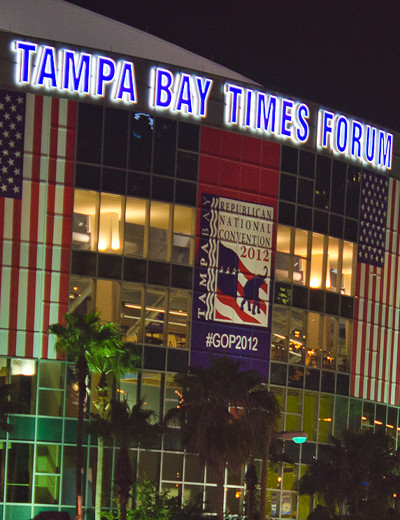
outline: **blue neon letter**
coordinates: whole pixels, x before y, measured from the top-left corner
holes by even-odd
[[[98,66],[97,85],[95,95],[99,96],[104,97],[105,93],[105,84],[110,82],[114,79],[115,73],[115,63],[112,59],[102,56],[98,56]]]
[[[206,117],[207,113],[207,106],[208,98],[211,92],[211,88],[213,83],[213,81],[207,78],[196,77],[196,82],[199,94],[200,100],[199,115],[202,117]]]
[[[327,111],[323,111],[323,118],[322,139],[322,147],[327,148],[328,146],[328,133],[332,134],[332,121],[334,116],[333,113]]]
[[[173,83],[173,74],[169,70],[156,68],[156,76],[155,80],[156,84],[155,101],[155,107],[166,108],[170,106],[172,100],[172,96],[171,87]]]
[[[310,114],[309,108],[306,104],[302,103],[297,106],[297,118],[300,125],[303,130],[303,133],[299,127],[296,131],[297,139],[303,143],[308,141],[309,135],[309,127],[307,119],[308,119]]]
[[[287,128],[287,123],[292,123],[292,117],[293,101],[285,99],[283,99],[282,106],[282,110],[281,131],[281,135],[284,135],[288,137],[291,137],[291,130]]]
[[[22,51],[20,52],[19,67],[19,82],[30,82],[30,75],[31,55],[33,52],[37,52],[37,45],[32,43],[28,43],[20,41],[16,41],[15,44],[16,49]]]
[[[375,154],[376,128],[374,127],[370,127],[372,126],[367,125],[366,138],[366,156],[368,161],[371,162],[374,160]]]
[[[356,156],[361,159],[361,153],[362,147],[361,140],[363,132],[363,128],[361,124],[357,121],[352,121],[352,126],[351,149],[351,155]],[[357,151],[355,151],[356,146],[357,144]]]
[[[191,93],[190,75],[186,74],[181,74],[180,83],[177,96],[176,103],[176,109],[178,112],[182,111],[182,105],[186,105],[187,109],[187,113],[192,114],[193,112]]]
[[[256,125],[257,129],[262,129],[268,132],[274,133],[275,131],[276,110],[277,106],[277,100],[276,96],[270,95],[267,103],[267,95],[262,92],[258,93],[257,108],[257,118]],[[268,110],[265,108],[268,102]]]
[[[336,144],[337,150],[341,153],[345,152],[347,148],[348,136],[348,121],[346,117],[341,115],[337,118],[336,133]]]
[[[76,56],[75,51],[65,50],[64,53],[64,64],[62,88],[84,93],[89,95],[89,79],[91,59],[91,55],[83,53],[79,55],[78,63],[75,62]]]
[[[389,133],[384,132],[380,130],[379,133],[379,157],[378,161],[379,165],[385,166],[387,169],[391,169],[392,161],[393,135]]]
[[[56,64],[55,49],[52,47],[44,46],[41,54],[39,60],[37,74],[35,83],[40,86],[44,86],[45,79],[50,80],[50,87],[57,87],[57,69]]]
[[[117,100],[124,101],[124,99],[131,103],[137,103],[136,91],[136,87],[134,67],[133,63],[125,61],[122,61],[119,66],[119,75],[115,90],[113,94],[113,98]]]
[[[253,92],[252,90],[248,89],[246,92],[246,96],[245,115],[245,126],[250,127],[251,125],[252,106]]]
[[[237,124],[238,122],[238,106],[239,96],[241,96],[243,92],[243,89],[237,86],[233,85],[228,85],[228,92],[232,93],[231,99],[230,120],[229,122],[233,124]]]

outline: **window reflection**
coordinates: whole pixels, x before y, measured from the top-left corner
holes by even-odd
[[[102,252],[113,253],[117,253],[121,254],[122,250],[122,231],[121,218],[124,213],[123,208],[124,200],[123,196],[103,193],[101,195],[99,233],[98,250]]]
[[[275,257],[275,280],[280,281],[285,281],[303,285],[318,289],[322,288],[334,292],[349,295],[354,295],[355,285],[355,245],[352,243],[299,229],[293,229],[279,224],[277,236],[277,249]]]
[[[311,263],[310,284],[310,288],[321,288],[322,286],[323,265],[324,259],[324,239],[323,235],[313,234],[312,243]]]
[[[168,320],[168,347],[188,348],[189,328],[189,299],[187,291],[171,290],[169,299]]]
[[[326,279],[326,289],[331,290],[337,292],[342,292],[341,275],[339,267],[339,240],[335,238],[329,237],[328,248],[327,264]]]
[[[145,228],[149,202],[142,199],[128,197],[126,201],[125,226],[124,245],[124,254],[142,257],[146,254],[147,248],[147,244],[145,244]]]
[[[93,191],[81,190],[76,189],[74,195],[74,208],[72,226],[72,246],[74,249],[85,250],[96,250],[97,244],[98,209],[99,203],[99,193]]]
[[[99,210],[99,193],[87,190],[76,189],[74,196],[74,208],[72,230],[72,247],[76,250],[97,250],[101,252],[146,258],[162,261],[171,261],[177,264],[192,265],[194,261],[195,208],[186,206],[154,201],[150,202],[136,197],[126,197],[109,193],[102,193]]]
[[[120,286],[117,282],[98,279],[96,285],[96,309],[100,316],[102,322],[111,322],[118,323],[119,319]]]
[[[143,331],[142,310],[144,302],[144,289],[142,286],[133,284],[122,284],[121,291],[121,331],[125,341],[137,343],[142,341],[143,337]]]
[[[72,313],[75,312],[82,315],[94,311],[94,298],[93,279],[75,276],[71,276],[70,281],[68,313]]]
[[[172,205],[170,204],[153,201],[151,202],[150,217],[149,240],[148,253],[148,257],[152,259],[161,260],[167,260],[169,256],[168,247],[168,238],[171,234],[170,223],[171,225],[171,209]]]
[[[308,240],[309,232],[297,229],[295,231],[294,255],[293,268],[293,283],[298,283],[304,285],[307,283],[308,265]]]
[[[193,264],[194,246],[194,220],[195,214],[192,208],[181,206],[174,206],[173,238],[171,256],[171,261],[180,264]]]
[[[145,343],[154,344],[158,345],[165,344],[164,336],[165,324],[166,290],[148,290],[146,294],[145,319]]]

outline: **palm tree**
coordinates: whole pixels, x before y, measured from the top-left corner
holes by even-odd
[[[86,352],[86,357],[90,374],[91,373],[99,374],[99,380],[95,390],[97,395],[94,402],[100,418],[105,419],[110,404],[109,387],[109,377],[111,376],[118,380],[124,373],[135,371],[140,358],[132,353],[122,342],[119,331],[114,323],[107,323],[102,326],[109,329],[110,335],[109,340],[103,343],[94,345],[91,349]],[[96,480],[95,509],[95,520],[101,520],[103,472],[104,450],[104,440],[102,435],[98,435],[97,465]]]
[[[57,335],[57,342],[56,346],[57,350],[66,352],[68,359],[75,362],[75,371],[78,387],[78,415],[76,465],[76,499],[77,519],[82,520],[83,503],[81,490],[82,486],[83,444],[83,434],[84,410],[86,395],[86,380],[89,374],[89,369],[86,355],[95,348],[104,345],[112,344],[116,341],[119,345],[120,340],[116,336],[115,328],[108,325],[110,324],[101,324],[99,315],[94,312],[85,315],[65,313],[65,319],[66,325],[58,324],[53,324],[49,326],[48,333]]]
[[[140,401],[130,409],[126,401],[111,400],[111,407],[110,419],[111,427],[111,433],[119,447],[116,463],[115,472],[115,483],[118,488],[119,496],[120,520],[126,520],[127,505],[130,495],[130,491],[133,484],[132,471],[129,455],[129,446],[135,441],[139,446],[142,441],[158,435],[160,432],[159,426],[152,423],[154,412],[143,408],[143,401]]]
[[[281,415],[281,411],[280,406],[274,394],[268,390],[265,383],[260,383],[250,391],[244,413],[251,436],[252,458],[256,456],[260,456],[262,461],[260,483],[260,493],[259,520],[265,520],[266,516],[267,496],[267,476],[270,447],[273,436],[277,429]],[[248,509],[253,510],[251,502]],[[252,494],[249,495],[251,500]]]
[[[366,431],[355,433],[349,431],[344,433],[343,439],[332,438],[330,445],[326,447],[322,456],[311,464],[299,482],[300,494],[318,494],[323,500],[332,515],[337,509],[340,515],[344,515],[349,511],[353,518],[382,517],[392,498],[393,485],[399,485],[395,472],[399,465],[399,454],[391,448],[391,439],[382,432],[375,432]]]
[[[255,403],[256,390],[263,382],[262,376],[254,370],[240,371],[238,363],[227,357],[211,358],[209,368],[193,367],[185,374],[177,374],[175,380],[182,389],[182,398],[178,408],[169,412],[165,418],[167,422],[178,416],[181,420],[182,444],[186,451],[198,454],[201,461],[214,470],[217,476],[217,515],[219,520],[223,520],[224,510],[224,491],[225,471],[227,464],[234,469],[240,467],[254,450],[255,428],[250,428],[249,419],[260,415],[259,405]]]

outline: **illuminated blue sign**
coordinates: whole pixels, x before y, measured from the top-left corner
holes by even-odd
[[[150,106],[156,109],[161,110],[180,113],[202,118],[207,117],[207,106],[209,97],[213,83],[211,79],[198,76],[194,76],[186,73],[179,73],[175,74],[168,69],[157,67],[152,70],[152,76],[150,98]]]
[[[389,133],[358,121],[347,117],[342,114],[335,114],[326,110],[320,109],[318,116],[317,145],[318,149],[324,149],[336,155],[342,155],[348,159],[354,159],[365,165],[371,165],[390,170],[392,166],[393,144],[393,135]]]
[[[234,125],[245,130],[249,130],[267,135],[272,135],[279,138],[291,140],[297,144],[308,142],[310,134],[308,120],[310,113],[309,107],[303,103],[253,90],[228,83],[225,86],[225,124]]]
[[[18,84],[63,92],[77,93],[99,98],[105,97],[107,92],[111,101],[133,104],[137,103],[137,93],[134,66],[132,62],[121,60],[117,61],[105,56],[92,54],[61,48],[58,52],[55,47],[17,40],[13,44],[13,51],[17,53],[16,81]]]
[[[61,95],[76,94],[97,99],[105,98],[110,101],[131,106],[141,102],[140,110],[161,112],[172,115],[179,115],[198,120],[207,118],[209,101],[214,84],[214,79],[185,72],[174,72],[167,68],[159,66],[151,66],[147,88],[150,94],[146,101],[138,98],[134,63],[123,59],[117,60],[98,53],[94,54],[65,48],[58,49],[50,45],[14,39],[10,47],[16,55],[15,81],[18,85],[55,93]],[[288,141],[295,145],[307,145],[365,166],[385,170],[391,170],[394,144],[393,134],[346,116],[322,109],[312,115],[310,108],[306,103],[226,82],[223,86],[214,93],[214,98],[223,95],[225,125],[256,136]],[[316,132],[311,133],[310,129],[315,127]]]

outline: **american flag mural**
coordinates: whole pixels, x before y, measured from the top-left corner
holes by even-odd
[[[398,354],[400,319],[400,291],[398,281],[400,272],[399,229],[399,213],[400,185],[398,181],[379,174],[363,171],[361,182],[361,206],[355,300],[351,392],[353,396],[394,405],[399,405],[400,356]]]
[[[48,337],[45,333],[49,324],[60,321],[67,310],[73,194],[73,185],[77,107],[75,102],[55,98],[0,91],[0,130],[2,134],[0,149],[2,174],[0,181],[0,354],[4,355],[49,358],[57,358],[54,344],[49,344]],[[15,154],[16,146],[23,152],[23,166],[22,177],[18,172],[20,161],[10,165],[5,159]],[[21,127],[11,129],[16,133],[11,137],[10,120],[18,117]],[[23,135],[17,140],[17,133]]]

